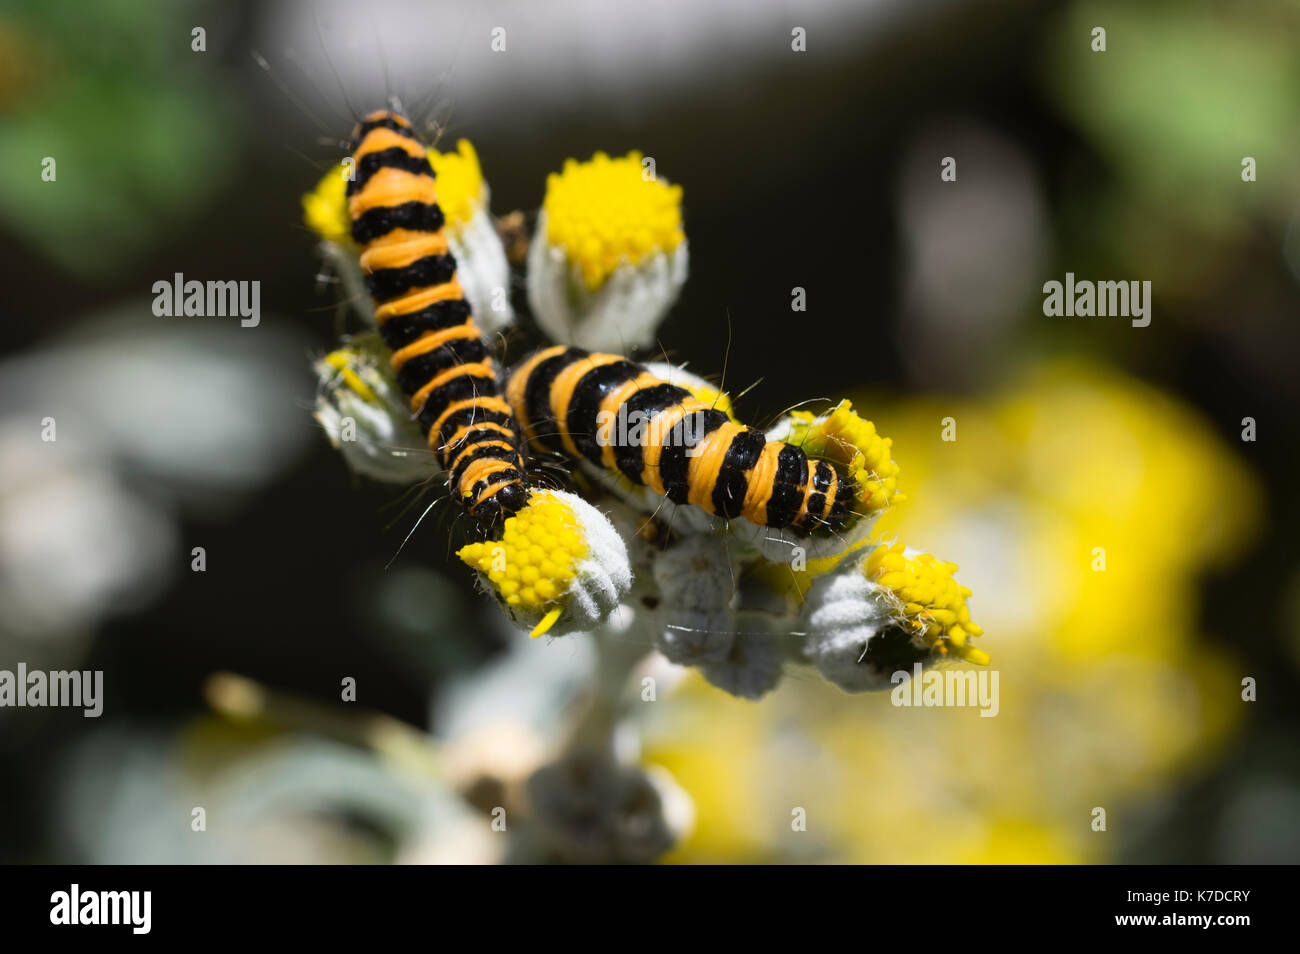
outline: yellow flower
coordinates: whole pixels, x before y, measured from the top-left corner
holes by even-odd
[[[380,400],[373,391],[360,376],[354,366],[360,356],[356,350],[345,346],[330,353],[323,359],[325,364],[340,373],[345,384],[363,400],[370,404],[376,405],[380,404]]]
[[[320,238],[343,245],[351,245],[351,225],[346,202],[347,166],[340,163],[327,172],[312,191],[302,196],[302,204],[305,224]]]
[[[500,540],[467,544],[456,553],[459,558],[485,575],[509,606],[525,612],[544,612],[553,624],[560,612],[555,605],[576,576],[578,563],[586,556],[587,548],[572,508],[559,498],[538,491],[531,496],[528,506],[506,520]],[[546,632],[539,626],[532,636]]]
[[[430,479],[441,471],[415,421],[410,416],[408,403],[392,373],[387,349],[377,334],[371,331],[345,340],[340,347],[313,363],[319,384],[314,415],[332,444],[356,472],[375,479],[396,484],[411,484]]]
[[[888,590],[898,605],[905,626],[916,640],[933,647],[941,654],[951,654],[966,661],[981,665],[989,663],[987,654],[969,645],[967,639],[982,635],[982,629],[971,621],[965,600],[972,594],[969,588],[958,585],[953,576],[958,568],[956,564],[939,561],[929,553],[907,554],[901,542],[891,546],[879,545],[868,556],[862,567],[867,578]]]
[[[800,411],[793,412],[789,435],[781,438],[801,447],[811,458],[824,459],[836,465],[853,482],[857,503],[871,513],[882,511],[906,498],[897,489],[898,466],[892,459],[892,440],[880,436],[872,422],[861,417],[853,411],[851,402],[843,400],[829,414],[820,416]]]
[[[496,595],[511,619],[535,637],[548,633],[558,635],[593,628],[604,623],[631,586],[631,571],[625,544],[606,516],[575,494],[551,490],[533,490],[524,509],[504,521],[499,539],[467,544],[456,555],[475,570]]]
[[[567,159],[561,172],[549,175],[543,207],[547,222],[547,238],[551,244],[564,249],[569,262],[579,270],[589,292],[598,288],[622,264],[636,265],[655,254],[672,252],[684,239],[681,212],[682,188],[643,175],[643,155],[635,150],[623,158],[612,158],[598,151],[588,163]]]
[[[429,148],[428,157],[435,173],[437,200],[445,216],[447,228],[454,233],[463,228],[477,212],[483,208],[484,181],[477,153],[472,144],[467,139],[459,139],[454,152],[441,153]]]

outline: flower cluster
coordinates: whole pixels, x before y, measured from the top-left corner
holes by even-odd
[[[1123,809],[1125,820],[1100,837],[1090,824],[1095,807],[1166,803],[1224,757],[1251,711],[1241,700],[1244,663],[1229,646],[1211,640],[1196,595],[1207,575],[1239,561],[1259,532],[1264,513],[1259,483],[1240,454],[1200,412],[1168,393],[1089,358],[1033,357],[985,394],[907,397],[888,407],[891,434],[907,454],[908,505],[890,509],[876,527],[903,540],[926,539],[957,555],[980,599],[978,619],[998,637],[995,661],[1001,671],[999,715],[983,719],[970,710],[898,708],[887,693],[851,697],[825,692],[821,680],[791,679],[760,708],[738,707],[694,679],[681,682],[668,706],[647,707],[640,726],[644,764],[665,768],[693,798],[696,824],[667,861],[720,864],[737,859],[893,864],[1115,864],[1149,849],[1152,830]],[[795,804],[819,823],[798,835],[772,820]],[[1240,830],[1235,803],[1226,803],[1222,819],[1206,822],[1226,840]],[[900,584],[898,559],[881,554],[875,571],[886,584]],[[951,414],[961,425],[959,441],[936,441],[936,423]],[[1207,495],[1186,473],[1210,474],[1232,493]],[[851,630],[854,598],[846,594],[841,634]],[[1106,568],[1100,572],[1092,547],[1105,546]]]
[[[982,633],[965,606],[971,592],[954,581],[955,566],[872,534],[876,519],[902,500],[890,440],[843,400],[825,413],[791,412],[773,425],[766,438],[800,446],[811,460],[828,462],[852,489],[849,520],[832,532],[808,535],[720,517],[688,502],[679,504],[610,470],[580,462],[570,467],[572,484],[564,491],[535,480],[527,508],[458,553],[514,624],[536,636],[617,629],[620,639],[652,645],[673,663],[695,667],[710,683],[736,696],[755,699],[772,690],[790,664],[810,665],[847,692],[886,687],[893,671],[953,659],[983,665],[989,658],[970,643]],[[569,161],[549,179],[525,258],[527,301],[538,326],[559,344],[621,352],[648,345],[685,281],[689,254],[681,214],[682,189],[655,174],[653,161],[635,152],[616,159],[599,152],[589,162]],[[369,476],[404,484],[427,478],[438,469],[422,442],[373,332],[354,337],[316,364],[321,383],[316,417],[353,467]],[[476,316],[490,333],[511,325],[509,257],[488,208],[489,192],[473,147],[463,140],[452,153],[429,152],[459,278]],[[361,267],[348,234],[342,165],[303,200],[306,223],[318,235],[364,320],[371,319],[364,301]],[[670,364],[649,364],[647,369],[735,420],[728,396],[706,380]]]
[[[528,297],[538,325],[555,340],[593,349],[623,351],[652,344],[655,329],[675,300],[687,276],[688,249],[681,223],[681,188],[657,179],[641,153],[635,152],[617,159],[598,152],[589,163],[567,160],[561,173],[550,175],[528,260]]]

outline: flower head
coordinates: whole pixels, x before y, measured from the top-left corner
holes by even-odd
[[[657,589],[657,608],[659,615],[654,631],[655,646],[669,661],[683,665],[699,665],[725,661],[733,643],[736,626],[733,605],[737,569],[723,538],[717,534],[689,534],[655,557],[651,576]]]
[[[810,563],[809,572],[815,575],[806,597],[806,655],[826,678],[849,692],[886,688],[894,671],[910,669],[914,663],[931,664],[949,656],[983,666],[989,657],[968,642],[983,631],[971,621],[966,601],[971,591],[955,582],[956,564],[942,562],[928,554],[905,550],[903,544],[881,544],[853,551],[828,570]]]
[[[644,176],[642,153],[634,151],[622,158],[612,158],[600,151],[587,163],[567,159],[561,173],[549,175],[543,207],[547,215],[546,238],[553,246],[564,249],[568,261],[578,270],[589,292],[597,289],[623,264],[637,265],[654,254],[670,252],[685,240],[681,225],[681,188]]]
[[[906,498],[897,489],[898,466],[892,459],[892,440],[879,435],[872,421],[864,419],[854,412],[850,401],[844,399],[829,414],[817,416],[808,412],[794,411],[770,438],[785,440],[801,447],[811,458],[824,459],[834,464],[854,483],[856,500],[861,510],[874,514]]]
[[[504,522],[499,539],[467,544],[456,553],[460,559],[475,569],[517,625],[530,628],[533,637],[548,633],[559,635],[590,629],[606,621],[631,586],[631,573],[625,543],[601,512],[574,494],[551,490],[533,490],[527,506]]]
[[[301,198],[305,223],[320,239],[342,245],[352,245],[351,234],[351,221],[346,204],[346,187],[349,169],[341,163],[329,170],[319,181],[315,188]]]
[[[434,171],[439,204],[444,214],[448,231],[453,234],[463,230],[470,221],[486,207],[488,192],[476,151],[468,140],[459,139],[455,151],[442,153],[432,148],[428,150],[428,157]]]
[[[407,406],[407,401],[392,376],[385,347],[376,333],[367,333],[350,339],[339,348],[318,360],[314,366],[319,381],[315,417],[331,441],[355,471],[378,480],[393,483],[410,484],[435,476],[440,470]]]
[[[896,604],[900,624],[917,641],[943,655],[949,654],[977,664],[988,664],[988,655],[968,644],[969,638],[982,635],[982,629],[971,621],[965,600],[972,595],[970,589],[959,585],[953,576],[959,567],[953,563],[940,561],[930,554],[906,551],[902,542],[887,546],[880,544],[869,553],[863,567],[864,576],[887,591]]]
[[[786,442],[799,448],[812,460],[827,461],[853,491],[846,522],[829,533],[799,535],[790,530],[759,526],[739,517],[727,523],[733,535],[774,564],[783,564],[781,576],[788,578],[792,560],[838,558],[864,543],[878,517],[904,497],[897,489],[898,466],[892,459],[892,441],[879,435],[874,424],[855,413],[850,402],[844,399],[828,413],[820,415],[798,411],[786,415],[766,433],[767,440]],[[688,515],[693,524],[699,522]]]
[[[713,685],[735,696],[756,701],[773,689],[780,682],[784,667],[784,654],[780,635],[769,631],[771,620],[759,613],[742,613],[735,616],[737,628],[725,657],[719,660],[702,664],[700,670],[705,679]]]
[[[681,187],[667,184],[650,172],[641,153],[634,151],[619,159],[597,152],[589,162],[567,160],[562,171],[548,177],[546,194],[529,257],[528,292],[539,325],[557,341],[594,349],[626,350],[651,343],[656,326],[677,297],[687,273],[687,245],[682,227]]]

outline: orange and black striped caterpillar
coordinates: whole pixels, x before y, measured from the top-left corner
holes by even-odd
[[[361,250],[360,261],[381,338],[392,351],[392,367],[433,452],[448,475],[449,488],[473,515],[489,523],[521,510],[528,500],[520,433],[508,404],[502,399],[497,381],[498,368],[471,314],[444,231],[444,215],[436,200],[434,173],[424,147],[407,118],[393,111],[377,111],[366,116],[354,131],[351,145],[353,166],[346,190],[352,237]]]
[[[759,526],[786,528],[798,535],[835,532],[849,520],[854,488],[826,461],[812,461],[797,445],[767,439],[764,432],[735,423],[729,416],[687,390],[664,381],[643,366],[618,356],[557,345],[532,354],[509,373],[505,393],[529,443],[537,450],[566,453],[647,487],[677,504],[690,504],[727,519],[742,517]],[[638,440],[609,439],[608,421],[647,420]]]

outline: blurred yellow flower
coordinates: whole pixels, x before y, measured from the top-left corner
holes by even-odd
[[[322,239],[344,245],[351,245],[351,225],[346,202],[346,171],[344,165],[340,163],[329,170],[319,181],[315,188],[301,197],[304,216],[304,224]]]
[[[446,217],[447,228],[454,233],[463,228],[484,204],[484,182],[481,168],[476,150],[468,140],[459,139],[454,152],[441,153],[433,149],[428,150],[428,156],[435,174],[438,201]]]

